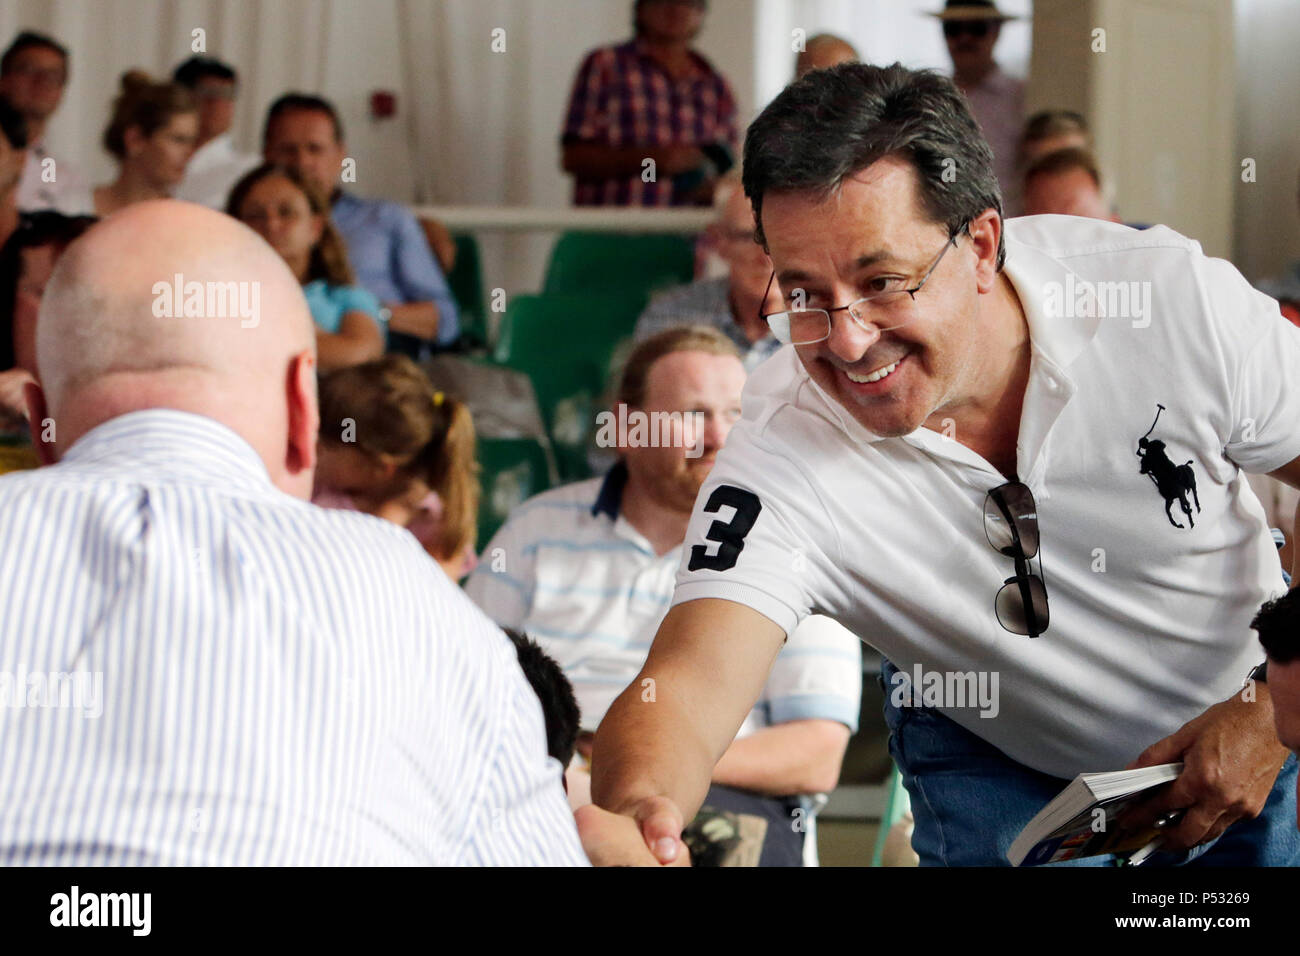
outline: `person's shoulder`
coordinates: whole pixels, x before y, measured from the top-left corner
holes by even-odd
[[[529,529],[553,526],[576,527],[583,515],[590,515],[604,481],[604,477],[595,477],[549,489],[529,498],[517,506],[510,514],[503,529],[513,533],[525,532]]]
[[[710,59],[696,49],[691,49],[691,54],[696,64],[707,77],[730,93],[730,85],[724,74],[719,71]]]
[[[1088,256],[1161,250],[1176,254],[1202,255],[1200,244],[1166,226],[1157,225],[1142,229],[1100,219],[1059,215],[1035,215],[1005,220],[1005,234],[1008,242],[1034,248],[1057,259],[1068,259]]]

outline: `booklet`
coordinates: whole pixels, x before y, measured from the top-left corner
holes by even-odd
[[[1150,796],[1149,791],[1171,781],[1182,772],[1182,762],[1122,771],[1080,774],[1026,825],[1009,849],[1007,859],[1015,866],[1031,866],[1097,855],[1141,851],[1143,860],[1154,848],[1163,831],[1154,827],[1144,831],[1121,832],[1113,821],[1126,807]],[[1139,862],[1136,854],[1130,862]]]

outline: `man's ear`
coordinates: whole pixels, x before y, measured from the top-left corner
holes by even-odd
[[[54,465],[59,459],[57,447],[54,422],[49,415],[43,390],[37,382],[29,381],[24,384],[24,396],[27,407],[29,426],[35,451],[42,466]]]
[[[286,471],[291,478],[306,472],[309,479],[315,467],[319,419],[315,372],[315,358],[309,350],[305,350],[290,358],[287,377],[288,438],[285,463]]]
[[[971,221],[968,228],[972,246],[978,258],[977,267],[977,285],[980,293],[987,293],[995,287],[998,272],[997,267],[997,257],[999,244],[1002,236],[1002,217],[991,207]]]

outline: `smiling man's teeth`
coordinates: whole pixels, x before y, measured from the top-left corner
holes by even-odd
[[[880,380],[892,373],[900,363],[896,362],[886,367],[882,368],[871,374],[866,376],[859,376],[847,371],[844,372],[850,380],[856,383],[863,384],[869,384]]]

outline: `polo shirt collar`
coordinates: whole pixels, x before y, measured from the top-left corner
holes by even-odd
[[[623,492],[628,479],[628,473],[626,463],[620,460],[608,471],[600,487],[597,497],[590,510],[592,517],[597,517],[604,513],[616,522],[620,514]]]

